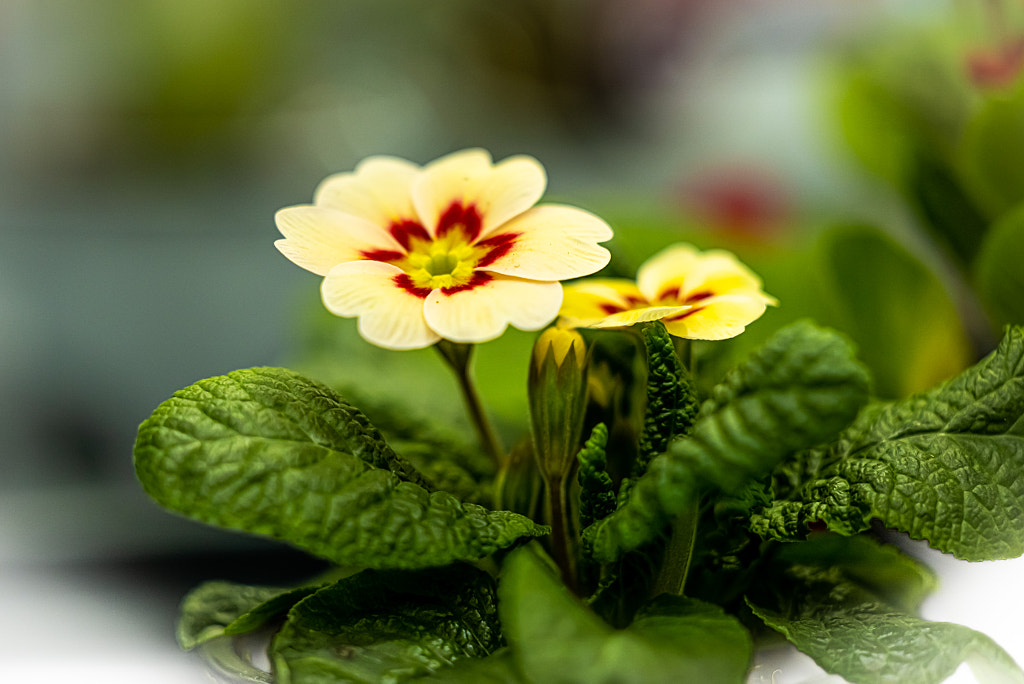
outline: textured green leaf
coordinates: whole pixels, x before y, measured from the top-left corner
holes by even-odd
[[[579,462],[578,481],[580,488],[580,527],[585,528],[597,520],[604,518],[613,511],[616,505],[616,497],[612,480],[606,469],[606,451],[608,435],[607,427],[602,423],[598,423],[593,429],[589,438],[577,456]]]
[[[646,400],[643,429],[640,436],[636,461],[632,470],[632,477],[641,476],[653,458],[665,451],[672,439],[689,433],[699,409],[696,390],[688,371],[682,367],[672,337],[660,320],[641,325],[641,334],[646,352],[647,381],[646,386]]]
[[[924,263],[880,230],[867,226],[841,226],[823,233],[817,247],[823,270],[824,286],[832,304],[822,320],[849,335],[857,346],[859,357],[872,371],[875,395],[890,399],[903,398],[915,392],[926,390],[966,368],[970,361],[970,346],[954,304],[941,281]]]
[[[245,633],[257,629],[267,622],[287,612],[295,603],[317,590],[317,586],[290,588],[251,586],[221,581],[213,581],[202,584],[187,595],[183,602],[177,630],[177,639],[183,649],[189,650],[209,640],[220,636]]]
[[[900,402],[873,406],[863,412],[824,458],[817,478],[808,482],[789,501],[777,502],[754,518],[754,530],[766,537],[792,539],[804,536],[814,523],[824,523],[828,528],[848,535],[867,528],[871,517],[965,560],[982,560],[1015,557],[1024,553],[1024,454],[1024,327],[1011,327],[996,351],[956,378],[931,391]]]
[[[320,590],[297,604],[271,644],[270,657],[277,684],[316,684],[400,682],[427,675],[462,658],[484,658],[502,645],[493,580],[487,574],[465,565],[454,565],[449,567],[415,571],[365,571]]]
[[[1007,324],[1024,324],[1024,238],[1024,203],[997,221],[986,237],[975,263],[974,275],[978,293],[995,323],[1000,326]]]
[[[716,606],[681,597],[665,596],[653,603],[626,629],[615,630],[580,603],[564,586],[536,551],[527,547],[512,552],[505,561],[499,588],[501,618],[520,669],[530,681],[548,684],[648,684],[652,682],[680,682],[697,681],[709,684],[742,682],[751,659],[752,648],[749,633],[738,621]]]
[[[365,417],[326,387],[283,369],[260,368],[238,371],[196,383],[164,402],[140,427],[135,449],[136,473],[148,494],[168,509],[206,523],[280,539],[342,565],[379,568],[412,568],[444,565],[456,559],[479,559],[524,537],[544,534],[546,529],[510,511],[491,511],[470,503],[463,504],[447,492],[430,492],[423,479],[409,464],[395,455]]]
[[[685,511],[699,492],[716,489],[735,493],[750,481],[764,476],[785,456],[831,439],[854,418],[868,396],[868,377],[864,368],[854,359],[850,345],[837,334],[802,321],[782,329],[716,387],[711,398],[703,404],[691,435],[672,444],[667,452],[653,460],[647,472],[634,484],[624,505],[593,528],[587,538],[597,559],[609,561],[654,539],[672,517]]]
[[[452,665],[441,668],[431,675],[410,680],[422,684],[440,683],[449,684],[538,684],[527,681],[519,671],[514,657],[509,649],[504,648],[485,658],[464,658],[457,661]]]
[[[961,625],[924,621],[892,607],[867,590],[843,578],[838,570],[792,566],[785,581],[775,583],[777,599],[770,608],[747,600],[753,612],[769,626],[782,634],[799,649],[813,658],[824,669],[859,684],[937,684],[952,675],[962,662],[968,662],[976,674],[985,673],[987,683],[1024,684],[1024,675],[1009,655],[988,637]]]
[[[919,609],[924,599],[938,587],[938,578],[929,568],[891,544],[883,544],[869,536],[860,535],[851,537],[826,533],[813,536],[804,542],[784,545],[777,549],[772,559],[777,563],[837,570],[844,579],[865,589],[897,609],[913,614]]]

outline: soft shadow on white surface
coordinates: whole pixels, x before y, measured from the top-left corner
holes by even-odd
[[[60,569],[49,567],[9,567],[0,568],[0,659],[3,663],[3,681],[21,684],[101,683],[106,684],[185,684],[210,681],[202,664],[194,655],[180,651],[176,645],[172,623],[163,621],[167,608],[139,586],[98,578],[82,578]]]

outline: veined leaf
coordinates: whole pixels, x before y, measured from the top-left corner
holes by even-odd
[[[647,381],[646,402],[643,428],[639,441],[636,461],[631,473],[634,478],[641,476],[652,459],[666,450],[673,438],[688,434],[699,409],[696,390],[688,371],[682,367],[671,336],[661,321],[655,321],[641,325],[641,331],[646,353]]]
[[[899,402],[873,406],[862,413],[829,452],[816,479],[809,482],[790,500],[775,503],[753,518],[754,531],[770,538],[793,539],[804,536],[812,523],[822,522],[835,531],[850,535],[867,528],[871,518],[878,518],[885,526],[902,530],[914,538],[927,540],[931,546],[966,560],[984,560],[1015,557],[1024,553],[1024,479],[1019,475],[1024,467],[1024,327],[1011,327],[996,351],[961,375],[931,391]]]
[[[594,427],[588,440],[578,454],[579,468],[577,477],[580,488],[580,527],[584,528],[606,516],[614,510],[616,503],[615,493],[612,480],[606,469],[606,451],[608,436],[607,428],[602,422]]]
[[[736,683],[742,681],[749,665],[752,649],[749,633],[740,623],[717,606],[681,597],[665,596],[640,613],[628,628],[616,631],[579,602],[558,579],[555,573],[533,549],[525,547],[514,551],[506,558],[499,587],[499,609],[503,625],[520,669],[529,681],[551,684],[647,684],[654,682]]]
[[[178,641],[183,649],[189,650],[211,639],[222,636],[245,633],[257,629],[270,620],[287,612],[295,603],[317,590],[319,586],[287,588],[252,586],[222,581],[213,581],[202,584],[187,595],[183,602],[177,630]]]
[[[178,392],[141,425],[135,448],[136,473],[148,494],[168,509],[209,524],[269,536],[292,544],[342,565],[378,568],[413,568],[446,565],[454,560],[480,559],[525,537],[543,535],[547,529],[509,511],[490,511],[475,504],[461,503],[447,492],[429,492],[418,472],[393,453],[365,417],[324,386],[283,369],[257,368],[208,379]]]
[[[751,480],[764,476],[784,457],[832,438],[854,418],[868,396],[868,374],[854,358],[850,345],[838,334],[801,321],[779,331],[744,363],[734,370],[703,405],[689,437],[674,442],[666,453],[652,460],[647,472],[635,483],[625,504],[591,529],[587,541],[592,544],[594,557],[607,562],[654,539],[672,517],[684,511],[701,492],[715,489],[735,493]]]
[[[1024,684],[1024,674],[1009,655],[988,637],[961,625],[925,621],[896,609],[862,587],[843,578],[838,568],[827,569],[791,566],[784,581],[774,581],[776,598],[772,607],[748,600],[748,605],[765,624],[781,633],[800,650],[812,657],[824,669],[859,684],[896,684],[902,682],[937,684],[945,680],[966,660],[977,674],[984,672],[986,682],[1005,684]]]
[[[499,648],[501,640],[493,581],[487,574],[465,565],[408,572],[366,571],[326,587],[295,605],[271,645],[270,657],[277,684],[316,684],[402,682],[429,674],[463,658],[483,658]]]

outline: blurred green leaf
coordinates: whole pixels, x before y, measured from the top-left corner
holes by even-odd
[[[1007,324],[1024,324],[1024,202],[999,220],[992,228],[986,238],[976,261],[974,274],[978,293],[996,326],[1000,327]]]
[[[964,369],[969,363],[969,343],[952,301],[939,280],[924,264],[880,230],[866,226],[845,226],[831,229],[820,238],[819,249],[823,279],[833,302],[832,310],[825,314],[822,322],[839,328],[851,336],[859,349],[859,357],[872,369],[877,396],[897,398],[928,389]]]
[[[988,220],[969,193],[954,170],[934,156],[923,151],[914,156],[908,181],[910,197],[921,213],[925,229],[955,258],[965,267],[970,264],[978,251],[988,226]]]
[[[1009,94],[996,93],[989,96],[969,123],[963,137],[961,152],[962,163],[973,190],[988,209],[991,216],[998,216],[1024,201],[1024,166],[1021,162],[1024,157],[1024,84]]]
[[[257,629],[270,620],[285,613],[297,602],[317,590],[319,586],[287,588],[252,586],[222,581],[211,581],[203,584],[191,591],[184,599],[177,628],[177,639],[183,649],[189,650],[211,639],[225,635],[245,633]]]

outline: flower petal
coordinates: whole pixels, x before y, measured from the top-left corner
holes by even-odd
[[[658,301],[663,293],[669,290],[678,290],[687,274],[701,258],[697,249],[692,245],[684,243],[679,243],[667,247],[650,258],[641,265],[637,273],[637,285],[646,298],[651,302]]]
[[[394,222],[416,218],[411,195],[411,187],[420,170],[417,165],[400,158],[384,156],[375,156],[363,160],[353,172],[335,174],[322,181],[314,195],[316,205],[332,208],[364,219],[384,228],[390,226]]]
[[[337,264],[364,258],[373,252],[401,250],[401,246],[381,228],[360,218],[322,207],[306,205],[280,209],[275,216],[278,229],[286,238],[275,242],[277,249],[289,259],[298,265],[321,276],[325,275]]]
[[[646,305],[646,301],[634,283],[624,279],[589,279],[565,285],[563,300],[559,315],[578,325],[586,325],[590,322],[602,319],[612,313],[631,309],[638,305]]]
[[[748,268],[737,260],[731,253],[720,250],[713,250],[704,253],[684,279],[680,288],[680,295],[685,298],[696,293],[724,294],[749,290],[761,290],[762,280]]]
[[[492,166],[490,154],[478,148],[454,153],[426,165],[413,185],[412,194],[417,213],[422,223],[433,235],[441,216],[454,203],[460,203],[464,206],[474,206],[482,219],[480,235],[484,236],[532,206],[540,199],[546,186],[546,176],[540,163],[528,156],[514,156]]]
[[[384,348],[399,350],[423,348],[437,342],[441,337],[427,326],[424,316],[424,299],[398,286],[395,279],[404,273],[393,265],[371,261],[355,261],[338,265],[327,274],[321,286],[322,297],[326,308],[339,317],[359,317],[358,329],[362,337],[373,344]]]
[[[767,305],[774,302],[771,298],[756,290],[711,297],[702,301],[690,311],[674,319],[663,319],[668,332],[673,335],[690,339],[711,340],[720,340],[734,337],[742,333],[747,325],[757,319],[765,312]]]
[[[555,205],[542,205],[531,209],[513,219],[478,244],[485,247],[489,242],[502,246],[502,250],[498,256],[480,267],[490,272],[536,280],[561,280],[582,277],[596,272],[610,262],[610,251],[596,244],[612,238],[612,231],[608,224],[593,214],[574,207]],[[508,241],[501,239],[507,235],[511,237]]]
[[[445,339],[463,343],[484,342],[499,337],[509,324],[523,330],[537,330],[551,322],[557,314],[562,300],[562,287],[558,282],[538,282],[498,276],[472,288],[446,294],[440,290],[433,291],[426,299],[424,312],[428,325]]]
[[[663,298],[667,292],[683,301],[698,293],[705,297],[727,293],[738,290],[759,290],[762,284],[760,278],[728,252],[723,250],[713,250],[698,252],[692,245],[681,243],[666,248],[651,258],[640,267],[637,278],[638,286],[649,300],[656,301]]]
[[[653,306],[633,309],[609,315],[600,320],[592,322],[586,327],[599,328],[623,327],[633,325],[637,323],[658,320],[664,320],[682,316],[695,307],[686,305],[684,306]]]

